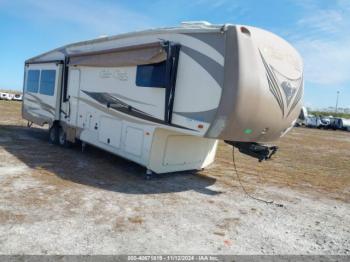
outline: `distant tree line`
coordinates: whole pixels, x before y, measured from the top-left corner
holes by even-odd
[[[317,116],[331,116],[341,118],[346,118],[350,119],[350,114],[348,113],[339,113],[331,112],[315,111],[309,111],[309,115],[310,114]]]
[[[0,92],[10,93],[17,94],[21,94],[22,92],[22,90],[18,90],[4,89],[0,88]]]

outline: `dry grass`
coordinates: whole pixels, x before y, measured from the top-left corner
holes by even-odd
[[[137,224],[141,224],[145,221],[144,220],[143,218],[139,216],[134,216],[136,217],[129,217],[128,220],[132,223]]]
[[[288,254],[349,254],[349,237],[350,169],[350,133],[342,132],[296,128],[278,142],[280,149],[272,161],[260,163],[256,160],[235,152],[237,167],[245,187],[256,196],[284,204],[285,208],[262,204],[247,197],[241,189],[234,172],[232,161],[232,147],[220,142],[215,163],[210,167],[197,173],[191,172],[163,175],[156,179],[145,182],[143,176],[145,169],[131,162],[90,146],[83,154],[78,146],[68,149],[47,144],[47,132],[42,129],[25,127],[26,121],[21,119],[21,102],[0,101],[0,217],[0,236],[0,253],[41,254],[108,254],[140,252],[149,253],[163,251],[169,253],[189,252],[198,253]]]
[[[0,210],[0,223],[2,224],[6,223],[10,221],[16,221],[16,223],[23,223],[25,219],[25,216],[22,214],[15,214],[11,212],[7,211]]]
[[[330,197],[348,202],[350,202],[350,133],[348,132],[300,128],[294,128],[289,134],[278,142],[279,150],[271,161],[260,163],[253,159],[241,154],[235,149],[235,157],[238,171],[244,183],[249,190],[254,190],[260,185],[270,184],[279,187],[286,187],[305,192],[305,191],[322,194],[328,194]],[[228,184],[238,185],[234,176],[232,161],[232,147],[225,144],[221,143],[219,147],[217,160],[215,165],[212,169],[205,171],[205,174],[216,177]]]
[[[22,126],[26,124],[26,121],[22,120],[21,117],[21,110],[22,102],[18,101],[12,101],[0,100],[0,120],[2,125],[6,124],[11,125],[22,125]]]
[[[303,192],[312,193],[316,195],[326,194],[332,198],[350,202],[350,132],[295,128],[277,143],[280,148],[278,152],[271,161],[260,163],[256,160],[241,154],[235,149],[235,155],[237,167],[245,187],[251,191],[255,191],[261,185],[273,185],[281,188],[286,187]],[[78,170],[74,165],[74,161],[70,161],[71,154],[62,155],[60,159],[49,157],[54,152],[45,152],[47,149],[46,145],[34,145],[35,141],[23,151],[23,159],[37,167],[37,175],[49,180],[53,183],[69,183],[66,181],[57,179],[51,171],[62,167],[60,163],[65,162],[65,169],[68,176]],[[239,186],[233,170],[232,157],[232,147],[222,142],[220,142],[216,160],[212,167],[199,174],[212,177],[230,186]],[[21,102],[5,101],[0,100],[0,137],[2,132],[8,132],[7,128],[2,128],[1,125],[24,126],[27,122],[21,119]],[[41,154],[32,154],[30,149],[40,149]],[[103,169],[107,172],[114,167],[104,165]],[[96,170],[99,170],[100,160],[95,160]],[[96,174],[96,179],[104,179],[104,174]],[[52,176],[47,176],[48,169]],[[11,134],[16,140],[16,134]]]

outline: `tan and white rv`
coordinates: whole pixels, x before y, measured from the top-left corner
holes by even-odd
[[[77,140],[90,144],[143,165],[150,171],[158,173],[204,168],[214,161],[218,140],[223,140],[237,147],[243,152],[262,160],[269,158],[276,148],[263,145],[281,137],[293,126],[300,112],[303,93],[303,67],[301,57],[289,43],[272,33],[253,27],[237,25],[211,25],[207,23],[183,23],[180,27],[151,30],[96,39],[67,45],[37,56],[26,61],[23,96],[23,117],[29,121],[41,125],[48,124],[50,141],[64,146]]]

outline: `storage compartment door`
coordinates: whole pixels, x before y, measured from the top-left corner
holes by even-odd
[[[99,134],[99,141],[103,143],[111,146],[115,148],[120,148],[122,129],[122,122],[118,120],[107,117],[101,117],[100,119]]]

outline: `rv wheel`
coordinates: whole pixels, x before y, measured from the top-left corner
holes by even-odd
[[[58,126],[54,125],[49,129],[49,142],[52,144],[58,144]]]
[[[64,128],[59,128],[58,141],[60,146],[67,147],[71,146],[70,145],[70,143],[66,138],[66,134],[64,130],[62,129]]]

